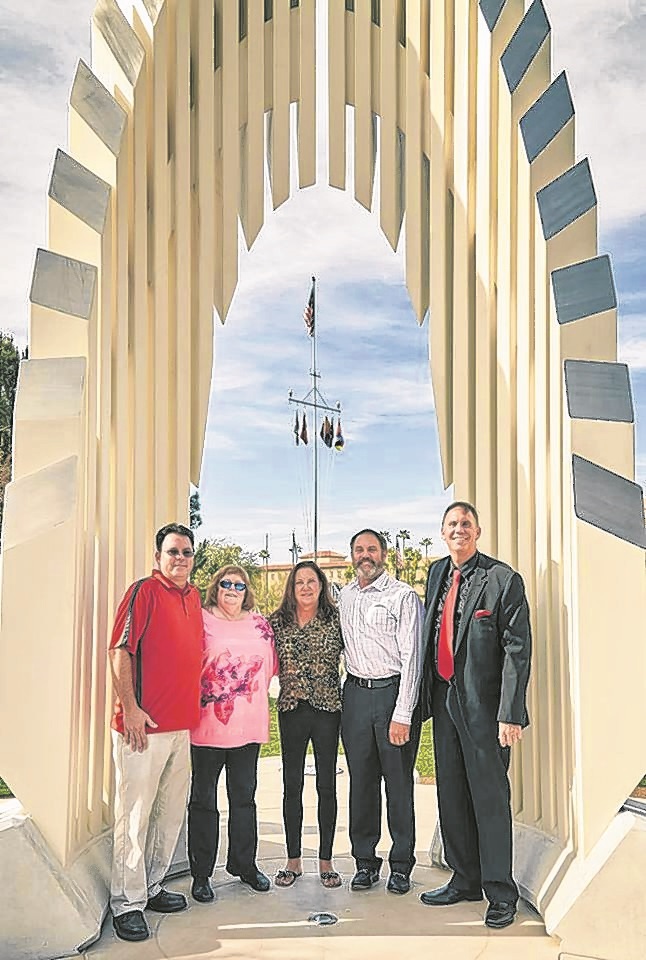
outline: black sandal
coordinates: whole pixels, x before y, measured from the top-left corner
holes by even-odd
[[[295,880],[302,876],[302,872],[298,873],[290,869],[285,868],[278,871],[275,876],[274,881],[275,885],[284,888],[289,887],[294,884]]]
[[[342,885],[341,876],[334,870],[329,871],[320,872],[320,879],[323,886],[327,888],[337,888]]]

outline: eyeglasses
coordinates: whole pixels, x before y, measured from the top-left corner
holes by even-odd
[[[244,592],[247,588],[246,584],[242,582],[234,582],[228,579],[222,579],[219,584],[220,588],[227,590],[232,588],[239,592]]]
[[[186,559],[190,559],[194,557],[194,551],[188,548],[181,551],[177,548],[172,548],[165,551],[168,555],[176,559],[182,557]]]

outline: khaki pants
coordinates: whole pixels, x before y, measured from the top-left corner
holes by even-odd
[[[135,752],[126,744],[122,735],[112,730],[115,771],[115,818],[110,907],[114,917],[133,910],[144,910],[149,898],[156,896],[161,888],[161,882],[168,871],[185,817],[190,773],[189,733],[184,731],[149,734],[147,749],[142,753]]]

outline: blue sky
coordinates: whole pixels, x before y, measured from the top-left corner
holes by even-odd
[[[322,389],[330,402],[342,401],[345,448],[340,455],[321,447],[321,523],[319,547],[344,551],[351,532],[364,524],[394,531],[408,527],[415,541],[431,535],[439,547],[438,522],[451,493],[442,489],[428,365],[428,329],[417,325],[405,291],[402,255],[393,253],[379,231],[376,214],[361,209],[349,195],[320,186],[298,193],[269,218],[250,254],[241,247],[240,282],[225,328],[216,323],[214,382],[202,479],[203,535],[227,537],[258,551],[269,532],[272,561],[287,561],[292,528],[305,550],[311,545],[311,525],[305,503],[311,497],[309,448],[295,447],[291,431],[294,411],[286,403],[290,387],[300,397],[309,390],[310,344],[302,319],[312,273],[318,277],[319,368],[323,376]],[[600,252],[612,253],[620,304],[620,358],[630,362],[638,419],[636,440],[638,480],[646,479],[646,190],[642,170],[646,133],[646,76],[642,51],[646,44],[646,10],[641,0],[545,0],[553,31],[554,75],[566,67],[577,110],[577,158],[589,155],[600,206]],[[27,327],[27,300],[35,247],[44,243],[47,182],[56,146],[65,146],[67,95],[78,56],[89,57],[89,20],[95,0],[3,1],[0,13],[0,195],[3,213],[0,235],[0,325],[24,341]],[[320,143],[319,181],[325,184],[324,143]]]

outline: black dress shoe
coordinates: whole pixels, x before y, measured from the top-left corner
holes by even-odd
[[[409,876],[400,872],[391,872],[386,887],[389,892],[400,894],[405,894],[409,892],[411,884]]]
[[[441,887],[425,892],[420,895],[421,902],[426,905],[446,906],[455,904],[465,901],[477,902],[482,900],[482,892],[474,890],[472,891],[458,889],[449,882]]]
[[[247,874],[241,875],[240,878],[241,882],[249,886],[254,890],[258,892],[267,892],[271,886],[269,878],[256,867],[254,870]]]
[[[215,894],[212,888],[208,877],[197,876],[193,878],[191,889],[191,894],[194,899],[201,903],[205,903],[212,902],[215,898]]]
[[[359,868],[351,881],[350,886],[352,890],[366,890],[370,888],[380,880],[380,872],[378,868]]]
[[[498,902],[492,901],[488,907],[485,916],[485,925],[491,928],[498,929],[503,928],[509,925],[513,922],[516,912],[516,904],[509,902]]]
[[[142,911],[138,910],[132,910],[117,916],[113,916],[113,925],[115,933],[120,939],[133,942],[147,940],[150,936],[150,931]]]
[[[147,908],[155,912],[164,913],[175,913],[184,910],[188,906],[186,897],[182,894],[168,891],[161,889],[159,893],[154,897],[150,898],[147,903]]]

